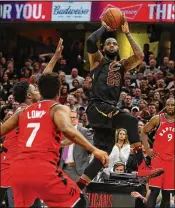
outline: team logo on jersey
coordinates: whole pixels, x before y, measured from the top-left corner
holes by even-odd
[[[165,133],[173,133],[174,135],[175,129],[175,128],[171,127],[167,127],[163,129],[162,130],[159,134],[159,136],[164,136]]]
[[[121,78],[120,70],[121,66],[121,64],[115,61],[113,62],[109,65],[109,70],[107,80],[107,85],[114,86],[120,86]]]

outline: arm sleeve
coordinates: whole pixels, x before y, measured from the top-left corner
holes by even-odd
[[[106,33],[107,31],[105,27],[103,26],[96,31],[91,34],[88,38],[86,44],[87,48],[87,52],[90,53],[96,53],[98,51],[97,42],[101,39],[102,35]]]

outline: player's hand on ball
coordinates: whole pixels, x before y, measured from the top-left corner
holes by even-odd
[[[96,158],[97,158],[102,162],[105,167],[108,167],[109,162],[109,158],[107,152],[101,150],[96,148],[94,151],[95,152],[92,152]]]
[[[63,44],[62,46],[63,42],[63,40],[61,37],[60,39],[57,46],[56,51],[58,57],[61,57],[63,48]]]
[[[103,21],[102,20],[102,24],[107,30],[107,31],[111,32],[109,31],[114,31],[116,30],[111,28]]]
[[[123,33],[129,33],[130,32],[129,29],[128,23],[125,17],[124,18],[124,23],[121,27]]]

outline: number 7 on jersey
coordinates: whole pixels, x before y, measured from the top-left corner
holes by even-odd
[[[32,132],[26,143],[26,147],[31,147],[34,140],[38,131],[40,128],[40,123],[28,123],[27,128],[33,128]]]

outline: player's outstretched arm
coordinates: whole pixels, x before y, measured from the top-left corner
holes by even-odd
[[[141,133],[141,136],[142,142],[149,157],[150,156],[154,156],[154,154],[151,150],[148,143],[148,135],[153,129],[159,125],[159,116],[157,115],[153,117],[144,127]]]
[[[5,135],[11,131],[18,127],[18,123],[19,117],[21,113],[23,110],[23,109],[16,112],[16,113],[2,124],[0,130],[1,128],[0,133],[0,137]]]
[[[88,142],[84,136],[77,130],[72,126],[70,118],[70,114],[71,112],[69,107],[60,105],[56,107],[54,108],[56,108],[54,112],[53,117],[54,122],[58,128],[59,128],[66,138],[86,149],[88,151],[94,154],[95,157],[99,158],[104,165],[108,165],[108,157],[107,153],[103,151],[98,149]],[[52,114],[52,111],[51,112]]]
[[[59,43],[58,41],[58,45],[56,49],[55,53],[50,61],[44,70],[43,73],[51,73],[52,72],[55,65],[57,61],[61,56],[63,48],[62,42],[63,44],[63,39],[60,38]]]
[[[128,71],[131,70],[136,67],[142,62],[144,58],[144,54],[140,46],[139,45],[134,39],[131,34],[129,30],[129,27],[127,22],[126,20],[123,26],[122,24],[122,32],[126,34],[126,36],[133,50],[134,53],[135,54],[125,59],[121,60],[121,63],[124,67],[126,73]]]

